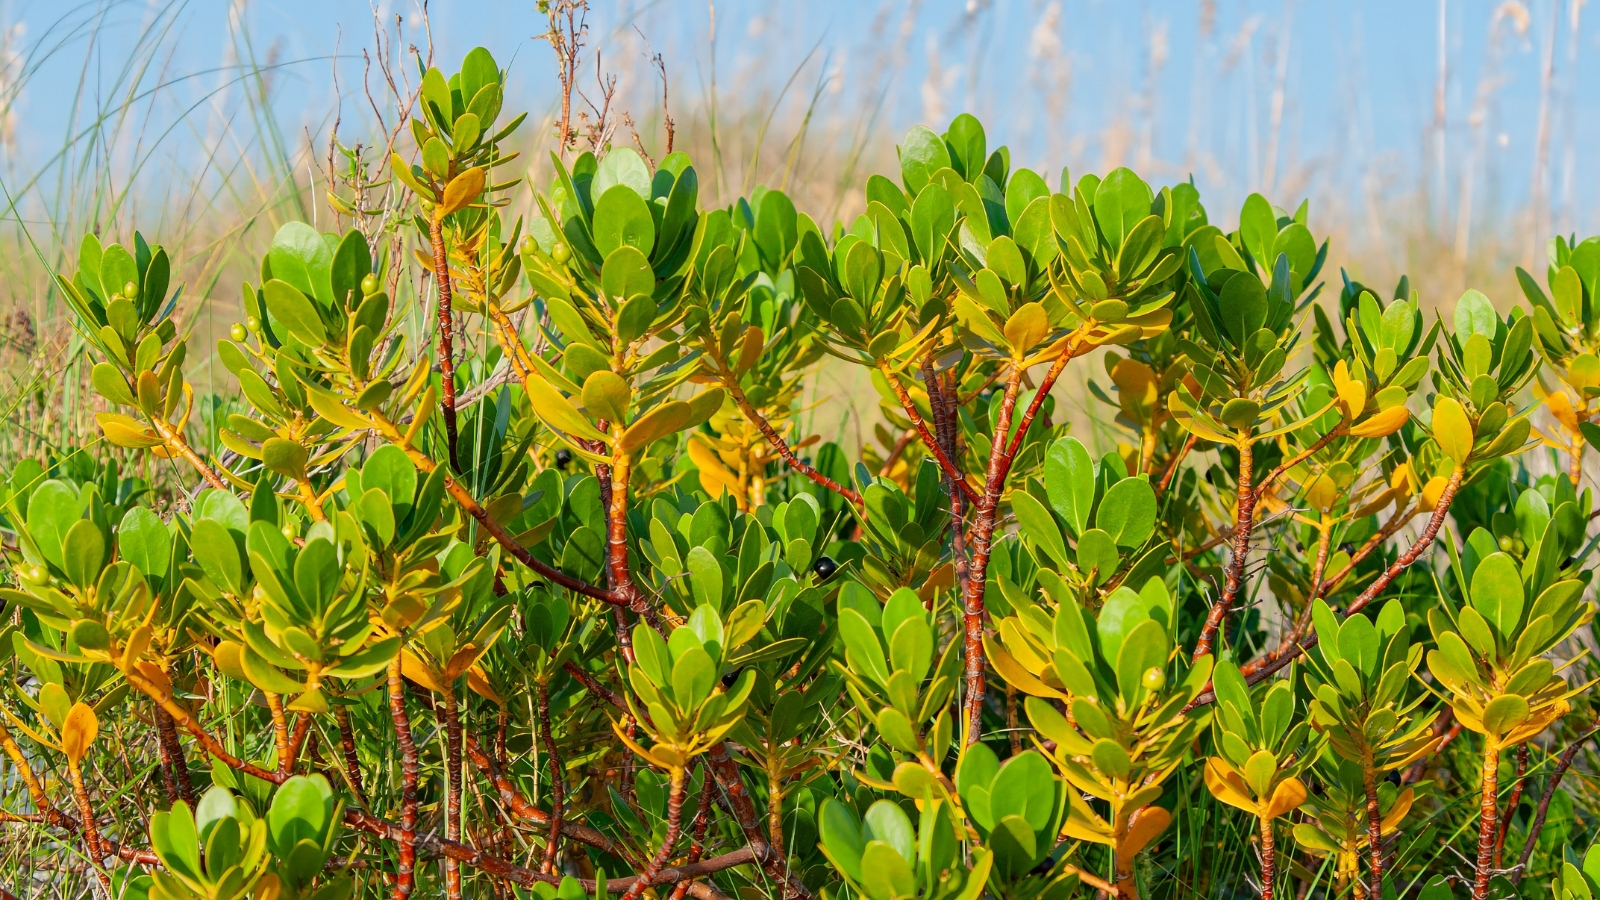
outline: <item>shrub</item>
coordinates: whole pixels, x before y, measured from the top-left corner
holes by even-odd
[[[25,790],[4,814],[76,853],[99,893],[167,898],[407,896],[863,896],[871,900],[1179,896],[1448,894],[1453,852],[1472,860],[1463,885],[1476,899],[1555,876],[1558,896],[1590,896],[1595,865],[1570,863],[1540,832],[1577,821],[1561,779],[1592,730],[1586,658],[1591,502],[1581,458],[1600,433],[1600,240],[1554,240],[1546,288],[1520,272],[1529,305],[1504,314],[1473,290],[1432,323],[1406,280],[1387,299],[1349,278],[1322,300],[1325,253],[1304,203],[1291,214],[1252,194],[1225,233],[1188,183],[1155,189],[1129,169],[1058,180],[1017,168],[971,115],[903,139],[899,178],[867,178],[865,213],[826,231],[775,188],[708,211],[686,155],[556,154],[534,218],[508,222],[504,116],[500,69],[477,49],[452,76],[428,69],[410,127],[415,146],[390,161],[414,215],[325,234],[299,222],[282,226],[243,296],[242,323],[214,348],[241,396],[206,429],[194,422],[188,339],[164,251],[136,233],[129,247],[85,236],[72,275],[57,280],[92,354],[107,453],[90,469],[59,457],[13,464],[0,494],[8,532],[3,747]],[[824,361],[866,368],[882,403],[884,448],[858,458],[804,434],[804,402]],[[1102,360],[1110,385],[1088,381],[1117,446],[1099,457],[1068,430],[1054,387],[1076,359]],[[159,516],[141,478],[151,457],[170,460],[188,484]],[[1544,476],[1526,460],[1541,441],[1567,464]]]

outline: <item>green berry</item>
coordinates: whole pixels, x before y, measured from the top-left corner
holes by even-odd
[[[379,290],[379,281],[376,275],[370,273],[363,277],[361,283],[361,289],[364,295],[371,295],[375,293]]]
[[[1151,667],[1144,672],[1141,678],[1141,682],[1144,688],[1151,691],[1158,691],[1166,685],[1166,672],[1161,667]]]
[[[520,253],[529,253],[534,249],[535,243],[531,235],[523,235],[518,244],[518,249]]]
[[[1499,538],[1498,545],[1501,551],[1510,552],[1513,548],[1513,541],[1511,537],[1507,536],[1503,536]]]
[[[243,342],[247,336],[247,332],[245,326],[240,323],[234,323],[230,329],[230,336],[233,341],[238,342]]]
[[[556,242],[551,251],[551,256],[553,260],[559,264],[565,264],[571,257],[571,252],[569,247],[563,242]]]
[[[37,565],[30,565],[23,568],[19,573],[21,577],[25,582],[36,585],[42,585],[47,583],[49,579],[48,571],[42,567]]]
[[[124,285],[123,292],[124,296],[131,299],[136,297],[138,294],[138,286],[135,282],[129,281]]]
[[[259,319],[253,316],[250,316],[246,318],[245,326],[248,331],[253,333],[261,331],[261,324]]]

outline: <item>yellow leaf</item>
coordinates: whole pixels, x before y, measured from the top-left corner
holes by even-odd
[[[494,689],[480,666],[474,665],[467,673],[467,681],[469,689],[499,706],[504,707],[506,702]]]
[[[1130,820],[1130,825],[1124,837],[1115,850],[1119,858],[1130,858],[1142,850],[1158,837],[1170,823],[1172,814],[1164,808],[1156,806],[1147,806],[1134,813]]]
[[[1398,406],[1377,413],[1361,423],[1350,428],[1348,434],[1360,438],[1373,438],[1387,436],[1397,431],[1409,421],[1410,412],[1405,406]]]
[[[77,702],[68,713],[62,729],[62,748],[71,763],[75,766],[81,761],[98,734],[98,720],[92,708],[85,703]]]
[[[750,325],[745,332],[737,361],[734,367],[734,375],[742,375],[751,368],[759,358],[765,343],[764,335],[760,326]]]
[[[1441,395],[1435,400],[1432,428],[1435,440],[1446,456],[1458,464],[1465,463],[1470,456],[1474,440],[1473,426],[1463,406],[1455,399]]]
[[[573,438],[610,443],[610,438],[598,431],[590,421],[581,413],[553,386],[542,378],[531,375],[524,379],[524,388],[534,412],[550,427]]]
[[[485,173],[481,167],[472,167],[458,174],[445,188],[443,197],[435,212],[436,218],[442,218],[471,204],[483,192],[485,183]]]
[[[163,443],[160,437],[142,424],[128,416],[111,413],[96,413],[96,419],[109,441],[116,446],[135,449],[140,449],[158,446]]]
[[[1030,302],[1017,309],[1006,322],[1004,328],[1004,336],[1011,348],[1013,357],[1019,359],[1023,357],[1046,337],[1049,332],[1048,315],[1041,304],[1037,302]]]
[[[1005,681],[1024,693],[1040,697],[1047,697],[1068,700],[1069,696],[1048,686],[1041,680],[1028,671],[1003,649],[995,644],[989,636],[985,635],[983,639],[989,661]]]
[[[1260,807],[1252,798],[1248,788],[1243,779],[1227,762],[1219,757],[1211,757],[1207,761],[1204,771],[1204,777],[1207,787],[1218,800],[1252,814],[1259,815]]]
[[[444,693],[443,689],[435,679],[431,670],[408,649],[402,651],[402,671],[404,676],[436,693]]]
[[[1394,831],[1410,809],[1414,801],[1415,793],[1412,788],[1407,788],[1397,797],[1391,809],[1383,818],[1380,826],[1381,832],[1386,833]]]
[[[1430,512],[1435,509],[1442,494],[1448,483],[1448,479],[1442,476],[1436,476],[1428,481],[1423,487],[1420,500],[1420,507],[1423,512]]]
[[[1275,819],[1297,808],[1306,801],[1308,793],[1306,787],[1298,778],[1290,777],[1279,784],[1274,791],[1265,811],[1265,817],[1270,820]]]
[[[1351,421],[1360,416],[1366,405],[1367,393],[1365,385],[1349,376],[1346,362],[1342,359],[1336,364],[1333,379],[1339,399],[1344,407],[1345,421]]]

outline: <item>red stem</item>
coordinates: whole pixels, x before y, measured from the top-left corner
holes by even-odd
[[[409,898],[414,889],[417,835],[419,762],[408,715],[404,701],[405,693],[402,675],[401,657],[397,654],[389,664],[387,674],[390,712],[402,758],[402,813],[400,826],[399,849],[394,895],[399,900]]]
[[[437,284],[438,300],[437,318],[440,330],[439,343],[439,362],[441,377],[442,407],[451,472],[462,472],[457,453],[457,426],[453,352],[453,320],[451,283],[441,217],[434,215],[429,222],[435,280]]]

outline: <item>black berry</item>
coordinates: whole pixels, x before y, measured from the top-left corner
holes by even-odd
[[[565,448],[561,448],[556,451],[555,458],[555,465],[558,470],[566,470],[572,459],[572,454],[570,450]]]
[[[838,569],[837,563],[831,558],[827,556],[821,556],[815,562],[813,566],[813,572],[820,580],[826,580],[832,576]]]

